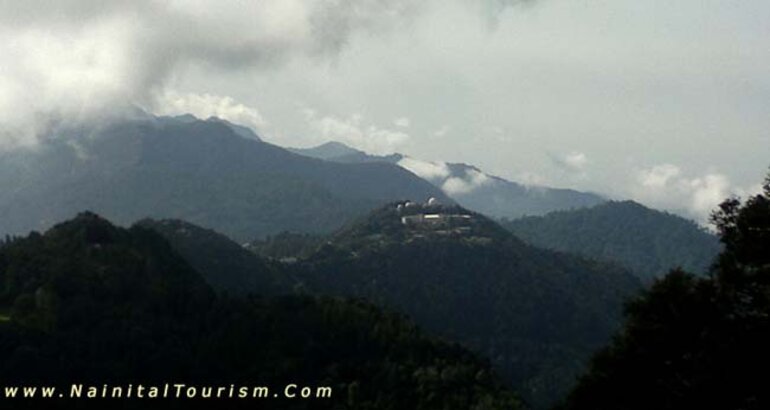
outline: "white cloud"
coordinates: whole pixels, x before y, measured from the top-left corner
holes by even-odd
[[[418,3],[408,0],[327,1],[323,0],[265,0],[257,2],[218,2],[202,0],[103,2],[88,0],[65,0],[57,1],[30,0],[22,2],[0,2],[0,54],[3,58],[0,74],[0,145],[33,144],[50,119],[75,121],[112,114],[135,104],[153,111],[154,98],[185,73],[195,69],[222,77],[242,69],[262,69],[282,64],[299,56],[316,57],[334,55],[358,32],[377,33],[409,21],[420,7]],[[238,104],[220,108],[255,125],[260,117],[246,109],[237,114]],[[217,101],[186,101],[195,108]]]
[[[443,183],[441,187],[444,192],[449,195],[461,195],[468,194],[480,187],[493,182],[486,174],[476,170],[468,170],[463,177],[450,177]]]
[[[573,152],[564,156],[563,163],[569,168],[576,171],[583,171],[586,166],[588,161],[586,155],[580,152]]]
[[[560,155],[554,154],[549,154],[552,162],[563,171],[565,171],[574,174],[583,174],[585,171],[588,164],[588,156],[581,152],[577,151],[573,151],[569,153]]]
[[[574,151],[569,153],[560,155],[553,154],[549,154],[552,163],[558,167],[562,171],[577,179],[584,179],[587,175],[587,167],[589,163],[588,157],[584,152]]]
[[[663,164],[661,165],[656,165],[649,169],[640,171],[638,177],[639,181],[643,186],[651,188],[664,188],[673,178],[677,177],[681,174],[681,170],[677,166],[669,164]]]
[[[688,213],[701,223],[706,223],[710,214],[722,201],[731,196],[746,196],[758,192],[758,185],[746,188],[733,185],[727,176],[713,171],[700,176],[689,176],[677,166],[672,164],[659,164],[646,169],[637,170],[635,185],[628,194],[635,199],[655,207],[676,211]]]
[[[708,174],[701,178],[697,178],[690,181],[692,192],[691,207],[698,215],[705,216],[710,214],[710,212],[716,208],[718,204],[732,194],[730,182],[726,176],[719,174]]]
[[[716,166],[730,174],[731,191],[755,182],[756,171],[766,169],[769,156],[770,105],[764,103],[769,83],[764,67],[770,63],[770,50],[765,43],[770,27],[763,18],[770,10],[770,1],[746,0],[736,6],[731,2],[618,0],[609,2],[542,1],[535,8],[500,8],[514,0],[357,0],[263,0],[250,2],[189,0],[137,0],[118,2],[87,0],[28,0],[0,3],[0,146],[31,145],[52,119],[88,118],[93,112],[132,103],[154,111],[154,96],[172,90],[234,97],[234,103],[257,108],[270,118],[272,139],[290,146],[307,145],[318,132],[295,114],[297,105],[317,107],[321,113],[336,113],[325,121],[324,129],[343,128],[351,119],[343,114],[361,112],[367,117],[347,128],[364,149],[369,133],[424,158],[459,158],[510,178],[524,170],[543,176],[550,184],[597,191],[636,189],[654,192],[654,184],[664,184],[670,192],[676,179],[701,180],[698,186],[705,192],[719,191],[719,181],[684,172]],[[636,163],[650,165],[669,160],[683,167],[678,176],[652,175],[646,186],[627,175]],[[540,154],[545,149],[558,149],[559,167]],[[494,17],[495,27],[487,26],[474,8]],[[393,125],[394,118],[409,117],[410,128]],[[677,201],[681,207],[695,207],[692,196]],[[376,143],[377,149],[391,150],[386,143]]]
[[[450,132],[451,128],[451,127],[447,125],[443,125],[443,126],[433,132],[433,136],[440,138],[445,136]]]
[[[410,125],[410,119],[406,117],[401,117],[394,120],[394,125],[398,127],[404,128],[408,128]]]
[[[424,161],[405,156],[397,164],[422,178],[435,183],[439,183],[450,176],[450,170],[446,163],[442,162],[434,162]]]
[[[119,111],[127,105],[128,101],[123,101],[119,104],[108,104],[118,96],[133,96],[135,91],[129,84],[133,82],[133,73],[120,68],[128,63],[126,54],[114,48],[114,44],[125,42],[130,30],[130,23],[110,19],[91,24],[74,31],[63,34],[47,28],[31,27],[16,32],[7,27],[0,27],[0,53],[3,57],[3,63],[0,69],[0,146],[34,145],[38,134],[47,130],[53,121],[76,121],[90,119],[107,106],[113,111]]]
[[[540,186],[547,185],[551,182],[541,175],[536,173],[524,171],[516,175],[515,181],[520,183],[526,186]]]
[[[493,182],[491,178],[483,172],[473,169],[466,169],[463,174],[453,174],[448,164],[444,162],[423,161],[409,157],[404,157],[397,164],[422,178],[429,181],[438,186],[448,195],[463,195],[468,194],[480,187]]]
[[[240,103],[228,96],[220,96],[208,94],[180,93],[170,90],[158,95],[155,104],[156,108],[155,113],[163,115],[179,115],[189,113],[199,118],[217,117],[237,124],[249,127],[256,131],[264,129],[267,123],[258,110]]]
[[[410,140],[410,136],[405,132],[383,128],[370,124],[365,124],[360,114],[354,114],[345,119],[333,116],[327,116],[319,117],[315,110],[305,108],[304,112],[306,120],[312,131],[316,132],[322,141],[332,140],[341,142],[369,153],[381,155],[395,153],[401,147]]]

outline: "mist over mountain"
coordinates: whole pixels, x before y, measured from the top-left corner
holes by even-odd
[[[603,203],[606,199],[596,194],[573,190],[521,184],[487,174],[476,167],[461,163],[426,162],[397,153],[383,156],[371,155],[338,142],[333,141],[311,148],[292,148],[293,152],[303,155],[335,162],[354,163],[382,162],[396,164],[412,172],[438,187],[446,194],[463,206],[486,215],[498,218],[516,218],[529,215],[542,215],[552,211],[588,207]]]
[[[535,406],[541,408],[553,402],[569,388],[593,350],[607,341],[609,336],[617,327],[624,298],[634,294],[641,286],[639,281],[625,270],[561,253],[540,249],[526,244],[486,217],[457,206],[394,203],[379,209],[333,235],[316,253],[294,265],[294,272],[305,281],[309,290],[325,294],[366,298],[380,305],[406,313],[423,327],[444,337],[461,342],[491,360],[493,364]]]
[[[432,197],[450,201],[440,190],[396,165],[384,163],[344,164],[318,160],[298,155],[262,141],[248,130],[217,119],[199,120],[188,117],[158,117],[140,113],[131,118],[115,119],[101,123],[55,128],[37,146],[0,153],[0,232],[17,234],[48,227],[52,224],[84,209],[94,210],[121,224],[128,224],[145,217],[182,219],[214,229],[238,240],[249,240],[279,231],[324,232],[336,229],[350,219],[386,202],[409,197],[426,199]]]
[[[632,201],[611,201],[591,208],[553,212],[544,216],[528,217],[502,223],[520,238],[536,246],[581,255],[588,258],[616,262],[626,267],[646,282],[663,275],[673,268],[679,267],[693,273],[705,275],[721,248],[717,237],[692,221],[675,215],[651,209]]]

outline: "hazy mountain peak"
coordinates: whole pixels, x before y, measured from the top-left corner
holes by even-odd
[[[248,139],[252,139],[256,140],[261,141],[261,138],[257,135],[255,131],[248,127],[238,124],[233,123],[229,121],[215,116],[212,116],[205,120],[208,122],[220,123],[225,125],[231,129],[234,133],[244,138]]]
[[[329,141],[314,147],[306,148],[289,148],[287,149],[298,154],[315,158],[327,160],[335,160],[338,158],[350,155],[366,155],[365,152],[358,150],[340,142],[334,141]]]
[[[193,115],[189,113],[168,117],[181,122],[188,123],[194,122],[199,120],[198,118]]]
[[[363,153],[363,151],[353,148],[343,143],[336,141],[330,141],[314,147],[315,150],[335,151],[334,153],[337,155],[342,155],[358,153]]]
[[[527,215],[540,215],[556,210],[579,208],[596,205],[606,200],[602,197],[596,194],[572,190],[522,184],[489,174],[470,164],[439,161],[426,161],[410,156],[397,153],[383,156],[371,155],[338,142],[332,141],[313,148],[289,148],[293,153],[335,162],[348,163],[360,163],[383,162],[397,165],[431,183],[460,204],[470,209],[496,218],[515,218]]]
[[[118,240],[120,234],[120,230],[107,220],[96,214],[90,211],[80,212],[74,219],[57,224],[45,233],[45,236],[66,237],[83,241],[88,244],[101,244],[112,243]]]

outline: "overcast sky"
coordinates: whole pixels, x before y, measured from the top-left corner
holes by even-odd
[[[48,117],[83,118],[134,103],[159,114],[191,113],[204,117],[214,114],[255,128],[265,140],[287,146],[309,146],[335,139],[374,153],[402,152],[423,160],[471,163],[487,172],[521,182],[591,190],[619,198],[633,198],[652,206],[687,211],[702,218],[723,196],[754,191],[770,165],[770,2],[759,0],[553,0],[531,1],[481,0],[268,0],[248,2],[224,1],[0,1],[0,144],[5,148],[34,144]]]

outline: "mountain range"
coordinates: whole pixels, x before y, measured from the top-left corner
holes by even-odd
[[[433,196],[445,203],[455,202],[491,217],[512,219],[527,215],[542,215],[551,211],[589,207],[606,201],[600,195],[572,190],[523,185],[487,174],[475,167],[465,164],[422,161],[399,154],[374,156],[333,141],[311,149],[286,149],[267,143],[248,128],[213,117],[203,121],[189,114],[175,117],[158,117],[137,110],[134,115],[114,120],[53,127],[35,147],[0,153],[0,234],[22,234],[34,229],[41,230],[81,210],[91,209],[121,224],[130,224],[141,218],[181,219],[214,229],[240,241],[254,240],[285,231],[304,233],[329,233],[386,202],[403,199],[424,200]]]
[[[371,155],[338,142],[331,141],[313,148],[290,148],[293,152],[310,157],[343,163],[389,163],[398,165],[414,173],[439,188],[448,196],[465,207],[495,218],[516,218],[529,215],[542,215],[555,210],[565,210],[592,206],[607,201],[601,195],[573,190],[521,184],[488,174],[473,166],[461,163],[453,163],[424,161],[397,153],[383,156]]]
[[[34,229],[44,229],[85,209],[97,212],[121,224],[129,224],[146,217],[183,219],[218,231],[238,240],[249,240],[285,230],[304,232],[328,232],[382,204],[400,198],[426,199],[432,197],[451,202],[439,189],[400,167],[387,163],[344,164],[305,157],[262,141],[247,129],[217,119],[199,120],[191,116],[160,117],[144,114],[109,122],[54,128],[35,147],[0,153],[0,234],[22,234]]]
[[[70,408],[211,408],[213,401],[220,408],[253,408],[264,404],[286,409],[393,408],[437,409],[454,408],[520,409],[520,402],[481,360],[460,346],[426,336],[407,320],[363,302],[301,296],[232,298],[212,290],[198,273],[156,232],[141,226],[121,229],[92,213],[84,213],[72,220],[58,224],[43,234],[35,233],[0,243],[0,346],[4,347],[0,367],[0,383],[4,386],[56,386],[57,390],[70,392],[72,382],[112,393],[117,386],[125,398],[130,384],[146,386],[145,396],[152,386],[183,383],[183,398],[67,400]],[[227,392],[230,385],[241,387],[265,386],[271,394],[264,398],[204,397],[204,385]],[[289,399],[282,396],[290,382],[301,387],[328,388],[328,396],[313,396],[312,400]],[[15,408],[50,408],[53,399],[2,399]],[[197,390],[191,400],[188,386]]]
[[[593,351],[606,342],[619,323],[623,301],[642,287],[638,279],[617,265],[586,260],[567,254],[544,250],[524,243],[494,221],[456,205],[440,205],[434,200],[431,205],[415,203],[396,203],[380,208],[326,237],[282,234],[248,246],[252,253],[220,234],[182,221],[142,221],[137,225],[160,233],[176,251],[185,256],[214,289],[232,294],[254,293],[272,295],[284,292],[366,299],[382,308],[406,314],[432,334],[458,342],[491,361],[495,369],[535,408],[546,408],[567,391]],[[424,219],[424,215],[436,215],[446,220]]]
[[[0,342],[14,352],[3,372],[39,369],[46,359],[66,357],[52,364],[52,374],[139,375],[151,368],[162,374],[264,375],[265,367],[246,369],[239,356],[281,367],[280,375],[298,374],[331,380],[386,380],[386,385],[408,398],[381,397],[382,391],[350,382],[340,386],[354,404],[363,388],[363,404],[398,403],[405,408],[502,408],[519,404],[492,374],[496,372],[534,408],[544,409],[566,394],[590,357],[618,329],[624,302],[669,269],[678,266],[704,273],[719,248],[716,238],[692,222],[633,203],[608,201],[594,194],[519,184],[489,175],[471,165],[421,161],[404,155],[374,156],[334,142],[311,149],[286,149],[267,143],[249,129],[217,118],[159,117],[140,112],[120,120],[52,127],[37,146],[0,154],[0,235],[46,230],[0,243]],[[139,343],[139,352],[159,351],[173,356],[157,363],[124,361],[117,354],[127,343]],[[131,229],[122,229],[91,212],[49,228],[87,208]],[[463,388],[437,401],[448,383],[464,383],[474,394]],[[95,339],[91,354],[80,351],[72,343],[89,338]],[[247,349],[249,343],[276,355],[270,360]],[[220,369],[213,355],[214,350],[231,352]],[[202,354],[201,367],[184,368],[183,361]],[[72,365],[71,356],[92,362],[94,367]],[[146,334],[161,334],[158,342],[146,342]],[[113,320],[125,324],[117,326],[114,339],[109,330]],[[362,369],[350,369],[358,359],[368,363]],[[98,357],[98,342],[110,347]],[[491,371],[473,355],[490,361]],[[423,336],[409,320],[432,336]],[[414,385],[421,393],[399,386]]]

